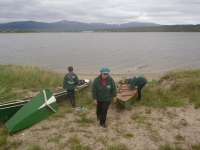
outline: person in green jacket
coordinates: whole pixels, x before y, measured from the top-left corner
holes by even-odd
[[[116,94],[117,96],[116,90],[116,86],[114,81],[112,77],[109,76],[109,72],[110,72],[109,68],[103,67],[100,71],[101,74],[97,77],[94,79],[92,87],[92,97],[96,106],[96,111],[97,119],[100,120],[100,125],[105,128],[107,128],[106,122],[107,112],[111,101],[113,98],[113,102],[115,102],[117,101]]]
[[[71,66],[69,66],[68,69],[69,72],[65,75],[63,82],[63,89],[67,90],[67,94],[73,108],[74,107],[76,106],[75,95],[75,89],[76,85],[80,84],[79,83],[78,76],[74,73],[73,72],[73,67]]]
[[[138,98],[135,100],[139,102],[141,99],[141,91],[143,87],[144,87],[147,82],[147,79],[145,77],[141,76],[136,76],[128,79],[125,79],[125,83],[130,84],[130,90],[135,90],[136,89],[135,86],[137,86]]]

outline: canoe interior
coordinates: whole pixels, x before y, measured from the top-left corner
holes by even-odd
[[[129,85],[123,85],[120,87],[120,91],[122,91],[117,93],[117,97],[118,103],[122,105],[125,109],[127,109],[133,101],[134,99],[135,94],[136,96],[137,90],[132,90],[131,92],[130,87]]]
[[[4,123],[9,119],[25,104],[29,101],[29,99],[27,100],[18,100],[6,102],[0,104],[0,122]]]

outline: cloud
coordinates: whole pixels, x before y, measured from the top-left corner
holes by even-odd
[[[141,0],[102,0],[100,1],[88,0],[31,0],[0,0],[0,23],[4,23],[16,21],[26,21],[30,20],[44,22],[55,22],[63,20],[78,21],[88,23],[106,23],[111,24],[115,23],[117,24],[129,22],[151,22],[161,24],[200,24],[200,4],[199,0]]]

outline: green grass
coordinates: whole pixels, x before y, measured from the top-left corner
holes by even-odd
[[[99,137],[94,137],[96,141],[96,142],[100,142],[104,145],[107,145],[108,140],[104,137],[102,136],[97,136]]]
[[[123,136],[125,138],[132,138],[134,135],[131,133],[124,133]]]
[[[118,145],[109,145],[107,148],[107,150],[128,150],[128,149],[125,145],[121,144],[116,144]]]
[[[0,124],[0,147],[2,147],[7,144],[8,130],[5,128],[6,127]]]
[[[80,138],[76,135],[70,137],[69,138],[66,143],[65,145],[71,149],[74,150],[92,150],[92,148],[88,147],[82,145],[81,142]]]
[[[192,150],[200,150],[200,143],[197,144],[193,145],[192,146]]]
[[[48,142],[52,142],[59,143],[60,139],[64,138],[64,136],[60,134],[55,133],[49,136],[48,137]]]
[[[40,146],[36,145],[32,146],[29,148],[27,149],[30,150],[41,150]]]
[[[94,107],[93,100],[91,95],[91,91],[92,85],[91,83],[88,87],[89,88],[80,89],[82,90],[77,91],[75,96],[77,100],[76,103],[77,106],[81,106],[86,107],[89,109],[93,109]]]
[[[200,70],[190,70],[186,71],[172,72],[166,74],[158,81],[154,80],[146,84],[142,91],[142,100],[138,103],[134,102],[133,107],[144,106],[148,106],[145,110],[146,115],[150,115],[153,108],[160,108],[164,110],[167,107],[180,107],[189,104],[187,103],[193,104],[196,109],[200,108],[200,81]],[[29,91],[35,91],[46,88],[52,89],[56,87],[61,87],[64,75],[48,70],[40,69],[34,66],[24,66],[4,65],[0,65],[1,72],[0,73],[0,102],[2,102],[24,97]],[[75,117],[75,122],[82,125],[94,124],[94,118],[91,118],[86,115],[85,111],[81,112],[75,112],[71,105],[68,100],[63,103],[59,104],[59,111],[55,114],[46,119],[55,120],[58,118],[65,118],[71,112]],[[88,87],[79,91],[75,94],[77,106],[82,106],[94,112],[95,107],[93,103],[91,92],[92,85],[88,86]],[[5,149],[15,149],[21,145],[22,141],[9,142],[8,137],[8,132],[4,125],[0,125],[0,147],[3,147]],[[62,143],[60,149],[67,147],[73,149],[92,149],[82,145],[80,140],[77,135],[76,135],[69,138],[66,142]],[[148,120],[147,116],[142,115],[135,113],[131,115],[131,119],[139,123],[148,124]],[[168,144],[159,147],[159,150],[183,150],[178,147],[173,147]],[[106,146],[108,150],[128,149],[123,145],[112,145]],[[49,142],[54,142],[58,143],[63,136],[57,135],[49,137]],[[199,150],[200,144],[197,143],[196,145],[192,145],[190,149]],[[152,131],[152,139],[158,140],[159,135]],[[178,135],[174,138],[178,141],[183,141],[184,137]],[[134,136],[130,133],[126,133],[122,134],[127,138]],[[35,143],[36,145],[29,149],[42,149]],[[43,126],[40,130],[49,130],[49,127]],[[166,114],[170,117],[176,117],[176,114],[170,114]],[[73,127],[68,131],[76,133]],[[110,107],[117,108],[112,102]],[[66,122],[65,125],[68,126],[72,122]],[[161,121],[163,121],[163,118],[157,118]],[[164,86],[167,82],[168,87]]]
[[[53,89],[53,88],[62,86],[63,78],[64,77],[62,74],[55,72],[51,70],[41,69],[39,67],[33,66],[26,66],[6,65],[0,65],[0,102],[22,98],[30,91],[38,91],[45,88]]]
[[[159,81],[158,82],[154,81],[148,82],[144,89],[143,87],[142,94],[142,99],[141,104],[146,106],[159,108],[174,107],[179,107],[183,106],[189,102],[194,104],[196,109],[200,108],[200,98],[199,100],[200,94],[200,71],[199,69],[197,70],[190,70],[174,72],[170,72],[161,77]],[[163,83],[167,83],[169,87],[168,87]]]
[[[0,150],[15,149],[17,149],[22,143],[23,142],[19,140],[11,142],[8,141],[8,134],[9,136],[7,128],[3,125],[0,124]]]
[[[137,113],[133,113],[135,114],[131,115],[131,119],[139,123],[146,123],[147,118],[148,119],[146,116],[142,116]]]
[[[94,123],[94,119],[92,118],[87,117],[87,113],[83,112],[81,112],[76,115],[79,116],[75,119],[75,123],[76,122],[82,125],[89,124],[90,124]]]
[[[181,135],[179,134],[174,137],[174,138],[179,141],[185,141],[185,138]]]
[[[166,144],[159,147],[158,150],[185,150],[187,149],[183,149],[179,147],[174,147],[170,146],[167,142]]]
[[[51,128],[47,126],[42,126],[41,129],[44,130],[50,130]]]
[[[199,100],[200,94],[200,70],[189,70],[185,71],[170,72],[161,77],[159,81],[153,80],[150,82],[148,82],[142,91],[142,99],[139,105],[143,105],[145,106],[158,108],[175,107],[179,107],[184,106],[187,102],[195,104],[196,109],[200,108],[200,98]],[[0,102],[21,98],[26,95],[30,91],[37,91],[46,88],[52,89],[56,87],[61,87],[64,75],[50,70],[41,69],[35,66],[26,66],[4,65],[0,65],[1,72],[0,73]],[[78,99],[77,104],[79,106],[87,106],[87,108],[92,109],[93,107],[93,103],[91,103],[92,99],[91,94],[91,84],[88,90],[83,89],[83,92],[79,90],[76,94],[76,99]],[[164,82],[168,82],[170,86],[166,89],[163,85]],[[84,95],[82,94],[84,91]]]

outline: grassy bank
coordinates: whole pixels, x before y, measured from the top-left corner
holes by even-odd
[[[200,79],[200,70],[188,70],[186,71],[170,72],[161,77],[159,81],[153,81],[149,83],[148,82],[147,88],[144,88],[144,95],[143,99],[145,99],[146,100],[141,103],[147,106],[156,107],[160,108],[173,107],[177,107],[185,105],[189,103],[194,103],[195,105],[195,109],[200,108]]]
[[[200,93],[199,95],[200,87],[200,70],[189,70],[187,71],[171,72],[164,75],[157,81],[155,80],[149,81],[142,91],[142,99],[140,103],[133,102],[128,111],[130,112],[136,108],[144,106],[148,108],[146,111],[147,116],[143,116],[138,113],[133,114],[130,119],[145,125],[151,129],[152,135],[152,139],[159,141],[159,137],[157,132],[153,131],[153,127],[147,121],[147,117],[154,108],[163,109],[164,110],[168,107],[183,107],[187,105],[194,105],[195,110],[196,109],[200,108]],[[86,127],[94,123],[94,119],[89,116],[91,112],[95,111],[95,107],[92,102],[91,93],[91,86],[76,93],[77,106],[83,106],[88,109],[81,113],[75,113],[73,109],[68,101],[59,104],[59,111],[45,120],[49,122],[53,122],[61,119],[65,119],[66,115],[75,117],[73,122],[66,120],[65,123],[65,130],[70,133],[74,133],[75,136],[70,136],[65,142],[61,142],[63,138],[63,132],[61,131],[46,137],[48,142],[51,143],[58,144],[57,149],[63,149],[68,148],[74,150],[92,150],[92,147],[83,144],[78,134],[83,132],[87,132],[86,136],[92,136],[94,140],[99,141],[105,145],[105,150],[128,150],[127,146],[119,143],[113,144],[108,144],[106,140],[102,137],[97,135],[92,135],[91,131],[84,131],[71,125],[75,123],[80,127]],[[22,97],[27,94],[28,91],[36,91],[47,87],[50,88],[54,88],[62,85],[63,75],[49,70],[42,70],[37,67],[31,66],[21,67],[23,66],[1,65],[0,68],[3,72],[0,72],[0,96],[3,101]],[[24,143],[20,140],[10,141],[8,132],[4,125],[1,125],[0,130],[0,150],[13,149],[21,149],[21,147]],[[187,150],[178,145],[170,145],[167,143],[158,146],[158,150]],[[133,134],[128,132],[123,132],[116,127],[115,132],[119,133],[118,136],[122,134],[125,139],[135,138]],[[41,144],[35,143],[29,146],[28,150],[40,150],[44,149]],[[192,144],[194,143],[187,143],[190,150],[200,150],[200,143]],[[185,140],[183,135],[179,134],[174,137],[179,143]],[[119,112],[124,110],[120,106],[112,103],[110,108],[117,109]],[[49,132],[48,131],[53,127],[47,126],[42,126],[40,130]],[[118,115],[114,119],[116,120],[123,116]],[[162,122],[163,122],[163,118],[157,118]],[[112,141],[116,140],[117,137],[113,137]],[[186,122],[183,126],[187,126]],[[120,123],[118,123],[119,127]]]
[[[63,75],[50,70],[41,69],[36,66],[25,66],[5,65],[0,65],[0,102],[6,102],[4,101],[19,99],[28,96],[29,92],[35,92],[45,88],[53,89],[53,88],[62,86]]]

